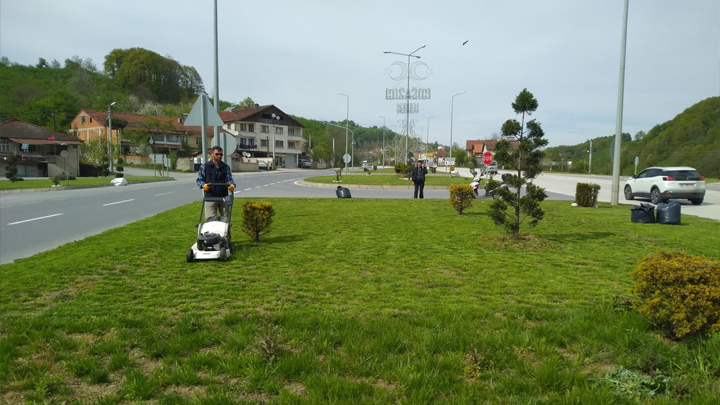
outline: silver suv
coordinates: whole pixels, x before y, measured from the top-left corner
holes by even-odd
[[[486,166],[485,164],[481,163],[481,174],[486,174],[486,170],[488,174],[497,174],[498,172],[498,165],[497,161],[493,161],[493,162]]]
[[[635,175],[628,179],[624,188],[624,195],[627,200],[632,200],[636,197],[641,197],[650,198],[652,203],[656,204],[672,199],[688,199],[693,205],[700,205],[704,199],[706,188],[705,178],[698,173],[694,168],[688,167],[650,167]]]

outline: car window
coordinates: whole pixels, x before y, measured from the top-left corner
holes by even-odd
[[[670,170],[665,172],[666,176],[675,178],[677,180],[700,180],[701,175],[697,171],[693,170]]]
[[[649,177],[649,175],[652,170],[648,169],[647,169],[638,174],[637,178],[645,178]]]

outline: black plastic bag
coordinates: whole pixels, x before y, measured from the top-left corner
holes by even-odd
[[[338,186],[336,190],[336,194],[338,198],[351,198],[351,194],[349,189],[341,186]]]
[[[656,223],[655,214],[655,207],[651,204],[642,203],[642,204],[631,207],[631,221],[634,223]]]
[[[662,203],[658,204],[657,209],[657,223],[662,224],[681,224],[681,205],[675,201],[667,203]]]

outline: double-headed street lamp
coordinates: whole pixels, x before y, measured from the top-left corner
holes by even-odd
[[[417,49],[409,54],[406,54],[388,51],[383,51],[383,53],[388,54],[395,54],[408,57],[407,68],[407,81],[406,104],[406,137],[405,152],[404,163],[407,164],[408,147],[409,127],[409,115],[410,87],[410,58],[412,57],[420,59],[420,56],[412,54],[423,48],[427,45],[423,45]]]
[[[452,153],[453,143],[452,139],[453,129],[453,116],[454,102],[454,98],[457,96],[465,93],[465,91],[456,94],[451,97],[451,121],[450,142],[450,157],[452,160]]]
[[[347,97],[346,121],[346,126],[345,151],[345,155],[349,154],[348,153],[348,140],[349,120],[349,95],[347,95],[341,92],[337,92],[337,94]],[[347,173],[347,162],[345,162],[345,163],[346,175]]]
[[[386,117],[377,115],[377,117],[383,118],[383,134],[382,153],[382,165],[384,168],[385,158],[385,118]]]

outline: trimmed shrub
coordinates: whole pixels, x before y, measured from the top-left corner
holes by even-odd
[[[575,198],[575,202],[581,207],[593,207],[597,204],[598,191],[600,190],[600,186],[598,184],[588,183],[577,183],[576,190]]]
[[[394,166],[395,173],[400,174],[405,174],[407,171],[408,165],[403,163],[399,163]]]
[[[472,186],[465,184],[455,184],[450,186],[450,202],[452,206],[456,209],[461,216],[465,210],[471,206],[473,201],[473,190]]]
[[[259,243],[261,235],[265,235],[270,232],[270,227],[272,223],[272,218],[275,214],[273,204],[268,202],[252,202],[248,201],[243,204],[243,212],[242,210],[243,220],[242,231],[253,239],[254,243]]]
[[[55,186],[59,185],[60,181],[61,181],[59,176],[57,175],[51,178],[51,179],[53,183]]]
[[[16,155],[12,154],[6,158],[6,177],[12,182],[17,181],[18,177],[16,177],[18,171],[17,166],[17,162],[18,160]]]
[[[647,255],[641,259],[637,267],[632,273],[635,283],[633,291],[639,298],[633,304],[636,309],[655,323],[669,331],[675,337],[679,339],[691,334],[720,331],[720,262],[682,252],[675,252],[658,250],[656,253]]]
[[[377,165],[373,165],[373,171],[376,171],[377,169]]]
[[[373,172],[369,169],[371,168],[365,167],[364,166],[364,171],[369,175],[373,174],[371,173]]]
[[[123,178],[124,176],[124,174],[122,173],[116,173],[115,176],[117,178]]]

